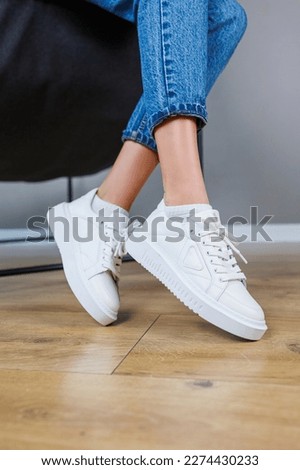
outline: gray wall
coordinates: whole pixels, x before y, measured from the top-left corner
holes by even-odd
[[[205,172],[210,196],[214,205],[220,209],[225,220],[234,213],[248,216],[250,205],[258,205],[260,214],[274,214],[274,222],[287,223],[300,222],[300,134],[299,130],[300,86],[300,30],[299,26],[300,12],[300,0],[242,0],[248,15],[248,29],[231,62],[213,90],[208,100],[209,124],[205,132]]]
[[[259,215],[275,214],[274,222],[291,223],[300,221],[299,203],[300,199],[300,135],[299,128],[300,90],[299,82],[300,70],[300,30],[299,26],[300,10],[300,0],[241,0],[248,14],[248,30],[231,62],[212,92],[208,100],[209,124],[204,131],[204,152],[206,180],[212,204],[221,211],[224,222],[235,213],[248,217],[250,205],[259,205]],[[48,183],[38,184],[0,183],[0,227],[24,227],[27,218],[33,214],[44,214],[48,206],[66,198],[65,180],[61,179]],[[147,215],[162,196],[160,173],[156,171],[135,204],[133,212]],[[79,195],[97,185],[104,175],[99,175],[75,180],[75,194]]]

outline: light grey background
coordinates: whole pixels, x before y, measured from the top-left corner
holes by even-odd
[[[248,14],[248,29],[232,60],[210,95],[208,101],[209,123],[204,132],[204,146],[205,176],[212,204],[220,210],[224,223],[233,215],[249,216],[249,206],[259,205],[259,215],[275,214],[274,222],[286,223],[300,222],[300,133],[299,129],[300,89],[300,30],[299,26],[300,10],[300,0],[241,0]],[[30,215],[44,215],[48,207],[66,198],[66,183],[64,178],[41,184],[9,183],[0,183],[0,227],[24,227]],[[162,196],[160,173],[158,169],[152,176],[133,207],[133,212],[146,215],[153,209]],[[79,195],[98,185],[104,174],[74,180],[75,196]]]
[[[248,16],[248,29],[231,62],[213,90],[208,100],[209,124],[205,132],[205,172],[210,196],[214,205],[221,210],[222,215],[225,220],[234,213],[248,216],[250,205],[258,205],[260,214],[274,214],[274,222],[287,223],[300,222],[300,134],[299,130],[300,84],[300,2],[296,0],[242,0]]]

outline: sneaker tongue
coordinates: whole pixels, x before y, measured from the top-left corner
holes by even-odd
[[[197,217],[201,218],[204,223],[205,221],[209,224],[212,224],[217,226],[218,227],[221,225],[220,216],[218,211],[216,210],[206,210],[199,212],[195,212],[195,217]]]
[[[220,230],[222,226],[219,214],[220,213],[216,210],[204,210],[206,211],[196,212],[194,216],[192,216],[197,225],[201,231],[205,232],[209,232],[214,231],[217,235],[222,237],[222,230],[220,233]]]

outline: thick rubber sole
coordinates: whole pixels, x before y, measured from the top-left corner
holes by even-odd
[[[102,303],[100,299],[94,299],[87,284],[87,279],[83,276],[81,271],[76,262],[76,255],[78,248],[73,241],[71,235],[69,241],[64,241],[64,227],[62,223],[53,224],[52,218],[50,216],[50,211],[53,211],[55,218],[63,218],[69,222],[69,227],[71,227],[71,217],[66,203],[62,203],[50,209],[47,214],[48,223],[52,231],[61,255],[65,276],[70,287],[75,296],[84,309],[99,323],[105,327],[115,321],[117,317],[116,313],[112,311]]]
[[[189,286],[171,266],[163,256],[159,253],[153,247],[147,240],[142,242],[134,242],[129,238],[126,245],[128,253],[147,270],[166,286],[182,303],[202,318],[225,331],[242,338],[254,341],[261,339],[267,329],[265,322],[248,319],[218,303],[215,299],[211,298],[204,292],[194,292]]]

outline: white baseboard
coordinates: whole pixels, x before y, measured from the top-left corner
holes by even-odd
[[[256,242],[252,240],[254,232],[253,228],[249,225],[236,226],[234,230],[234,235],[239,238],[242,234],[246,236],[246,240],[239,244],[239,248],[249,260],[270,260],[271,258],[275,260],[279,257],[288,257],[289,260],[300,261],[300,224],[267,224],[264,228],[271,241],[267,240],[258,235]]]
[[[300,243],[300,224],[273,224],[269,223],[264,226],[264,230],[271,240],[275,243]],[[248,224],[243,225],[239,224],[234,226],[234,230],[233,235],[237,236],[245,235],[247,238],[246,243],[255,242],[251,238],[251,234],[253,234],[255,226]],[[258,234],[257,243],[272,243],[265,240]]]

